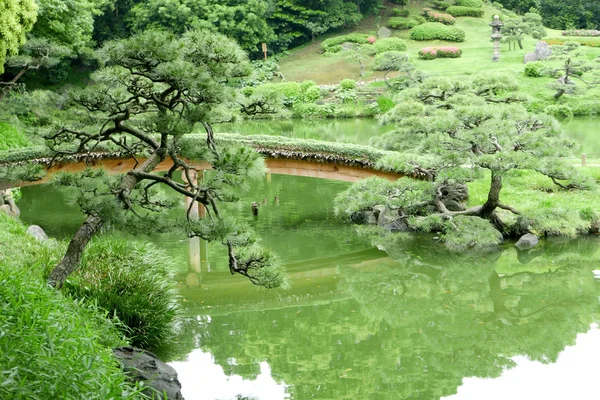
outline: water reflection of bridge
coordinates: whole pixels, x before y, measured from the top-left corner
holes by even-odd
[[[180,294],[189,301],[197,303],[210,304],[215,308],[222,308],[234,297],[236,303],[245,303],[250,307],[265,307],[261,302],[257,302],[257,290],[248,290],[251,285],[248,280],[232,276],[226,268],[217,270],[211,267],[209,260],[207,243],[203,240],[194,237],[188,241],[188,249],[190,258],[187,272],[178,274],[177,279],[181,283]],[[277,302],[278,307],[287,307],[309,295],[311,302],[333,301],[335,296],[339,273],[338,266],[365,268],[379,263],[384,260],[391,261],[385,252],[373,248],[364,250],[327,257],[306,260],[290,263],[285,265],[288,276],[293,283],[291,289],[287,291],[285,297],[288,302]],[[268,299],[276,298],[280,295],[266,288],[258,294]],[[266,304],[274,304],[270,300]]]

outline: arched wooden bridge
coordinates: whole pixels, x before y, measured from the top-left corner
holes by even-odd
[[[391,180],[395,180],[405,175],[400,171],[391,170],[378,165],[377,160],[393,153],[365,146],[309,140],[302,140],[271,136],[245,136],[234,134],[217,134],[217,141],[223,143],[236,143],[253,147],[264,156],[269,173],[286,175],[311,177],[352,182],[372,176],[377,176]],[[0,189],[46,183],[56,172],[78,172],[84,170],[86,166],[101,167],[112,173],[125,173],[133,168],[135,160],[117,152],[112,152],[107,149],[88,154],[74,154],[54,161],[50,168],[51,154],[47,148],[35,147],[10,151],[0,152],[0,167],[11,167],[33,162],[47,166],[47,174],[42,180],[28,182],[10,182],[0,180]],[[182,144],[205,146],[205,135],[196,134],[188,134],[181,139]],[[188,160],[198,171],[211,169],[210,163],[200,160]],[[154,170],[158,172],[170,170],[172,164],[171,160],[166,160]]]

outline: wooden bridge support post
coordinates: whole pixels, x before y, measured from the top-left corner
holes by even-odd
[[[210,265],[208,261],[208,244],[203,240],[198,237],[189,238],[189,259],[190,273],[201,273],[203,265],[210,272]],[[206,215],[206,210],[204,205],[186,196],[185,199],[185,212],[190,212],[190,217],[192,220],[203,219]],[[187,178],[183,172],[182,174],[182,178],[185,183],[191,183],[191,186],[197,186],[198,181],[202,181],[205,171],[196,172],[191,170],[190,174],[191,182],[188,182]],[[193,201],[193,205],[190,207]]]

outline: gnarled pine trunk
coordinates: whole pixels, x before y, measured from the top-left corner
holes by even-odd
[[[68,276],[78,268],[84,251],[86,246],[92,238],[98,231],[102,227],[103,221],[100,216],[90,215],[80,227],[71,240],[64,256],[60,263],[50,272],[48,279],[48,283],[53,287],[58,288],[62,287]],[[126,174],[121,181],[119,198],[123,203],[127,208],[127,201],[131,192],[140,180],[131,174]],[[159,149],[152,154],[148,159],[133,171],[148,173],[155,169],[160,162],[165,158],[164,152]]]
[[[496,172],[492,170],[491,177],[491,181],[490,188],[487,201],[483,205],[480,211],[480,218],[490,219],[493,213],[500,203],[499,198],[500,192],[502,188],[502,176]]]

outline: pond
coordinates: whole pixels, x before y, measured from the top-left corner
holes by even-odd
[[[184,317],[180,332],[167,347],[156,351],[178,370],[186,400],[213,399],[432,399],[598,399],[597,373],[600,369],[600,238],[596,236],[571,240],[547,240],[530,252],[519,252],[508,244],[497,252],[459,254],[447,252],[429,236],[415,237],[410,240],[373,244],[333,218],[333,198],[347,187],[347,183],[307,178],[273,175],[271,180],[255,182],[238,207],[229,207],[227,212],[236,214],[255,229],[264,245],[274,250],[286,266],[293,286],[287,291],[255,288],[246,278],[229,275],[224,249],[169,234],[136,239],[151,240],[177,260],[177,275]],[[20,205],[24,223],[41,225],[49,235],[67,239],[83,220],[75,205],[67,204],[63,191],[47,186],[25,187]],[[326,138],[330,134],[342,137],[357,121],[324,122],[321,133],[310,131],[311,122],[306,125],[306,137]],[[382,133],[374,122],[363,120],[359,124],[370,124],[369,136]],[[254,122],[245,133],[269,133]],[[260,203],[259,216],[251,216],[250,203]],[[355,136],[350,141],[369,141],[367,136]],[[294,129],[290,135],[301,135]]]

